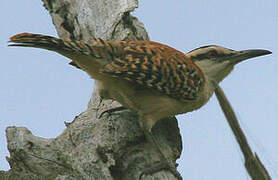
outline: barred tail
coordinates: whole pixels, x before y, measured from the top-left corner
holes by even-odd
[[[70,64],[86,71],[94,78],[96,77],[100,67],[101,67],[107,63],[106,58],[107,54],[107,49],[105,46],[106,41],[96,38],[94,39],[96,45],[92,46],[81,41],[68,40],[64,40],[57,38],[49,36],[37,34],[26,33],[23,33],[12,36],[9,41],[9,46],[14,46],[29,47],[40,48],[49,50],[54,51],[69,58],[73,60]]]
[[[67,51],[71,51],[72,50],[71,48],[66,46],[64,41],[60,39],[53,37],[44,35],[27,33],[23,33],[12,36],[11,39],[10,37],[9,43],[14,43],[7,46],[16,46],[29,47],[40,48],[55,51],[63,50]]]
[[[43,35],[39,34],[25,33],[21,33],[11,37],[9,41],[10,44],[7,46],[14,46],[29,47],[40,48],[49,50],[54,51],[66,56],[72,54],[77,53],[94,57],[95,58],[102,58],[104,54],[98,51],[102,48],[100,48],[102,44],[98,47],[91,46],[81,41],[64,40],[50,36]],[[94,39],[99,43],[100,39]]]

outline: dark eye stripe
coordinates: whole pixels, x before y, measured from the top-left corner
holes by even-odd
[[[191,56],[191,60],[194,62],[195,61],[200,61],[213,58],[220,58],[226,56],[224,55],[229,55],[221,52],[220,53],[216,50],[212,49],[214,50],[211,50],[207,52],[193,56]]]

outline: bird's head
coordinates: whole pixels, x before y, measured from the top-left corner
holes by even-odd
[[[206,46],[195,49],[187,53],[186,56],[190,58],[204,73],[207,78],[217,83],[218,83],[224,79],[232,70],[234,66],[235,65],[245,60],[256,57],[264,55],[271,54],[271,52],[267,50],[258,49],[248,50],[237,51],[214,45],[209,45],[211,46]]]

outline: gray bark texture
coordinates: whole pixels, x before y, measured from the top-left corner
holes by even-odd
[[[75,117],[71,123],[66,123],[66,128],[59,137],[51,139],[47,139],[34,136],[26,127],[7,127],[6,132],[10,157],[6,158],[12,168],[8,171],[0,171],[0,179],[23,180],[44,179],[67,180],[80,179],[123,180],[128,180],[139,179],[140,175],[142,180],[156,179],[171,180],[177,179],[171,172],[165,169],[150,175],[142,174],[146,168],[160,161],[160,157],[154,146],[146,141],[141,128],[140,128],[137,115],[129,110],[125,110],[109,113],[105,113],[100,116],[106,110],[120,106],[117,102],[110,100],[101,100],[95,90],[88,104],[87,110]],[[44,6],[49,12],[60,38],[65,39],[75,39],[90,42],[90,37],[98,37],[115,41],[120,40],[147,40],[148,36],[143,24],[129,13],[139,6],[137,0],[84,0],[80,1],[72,0],[43,0]],[[160,144],[164,152],[170,160],[175,162],[180,156],[182,147],[179,129],[175,118],[162,119],[153,129],[153,133]]]

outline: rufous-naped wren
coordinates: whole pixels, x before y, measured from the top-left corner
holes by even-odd
[[[123,41],[115,42],[94,38],[92,45],[81,41],[59,39],[54,37],[36,34],[23,33],[14,36],[10,38],[11,46],[19,46],[40,48],[54,51],[71,59],[75,65],[85,71],[94,79],[98,81],[100,94],[103,98],[116,100],[124,106],[138,113],[140,118],[140,124],[147,135],[158,120],[168,117],[192,111],[201,107],[207,102],[214,92],[214,83],[218,83],[224,79],[232,70],[235,65],[244,60],[255,57],[270,54],[270,51],[261,49],[237,51],[214,45],[206,46],[195,49],[185,54],[177,50],[166,45],[151,41]]]

